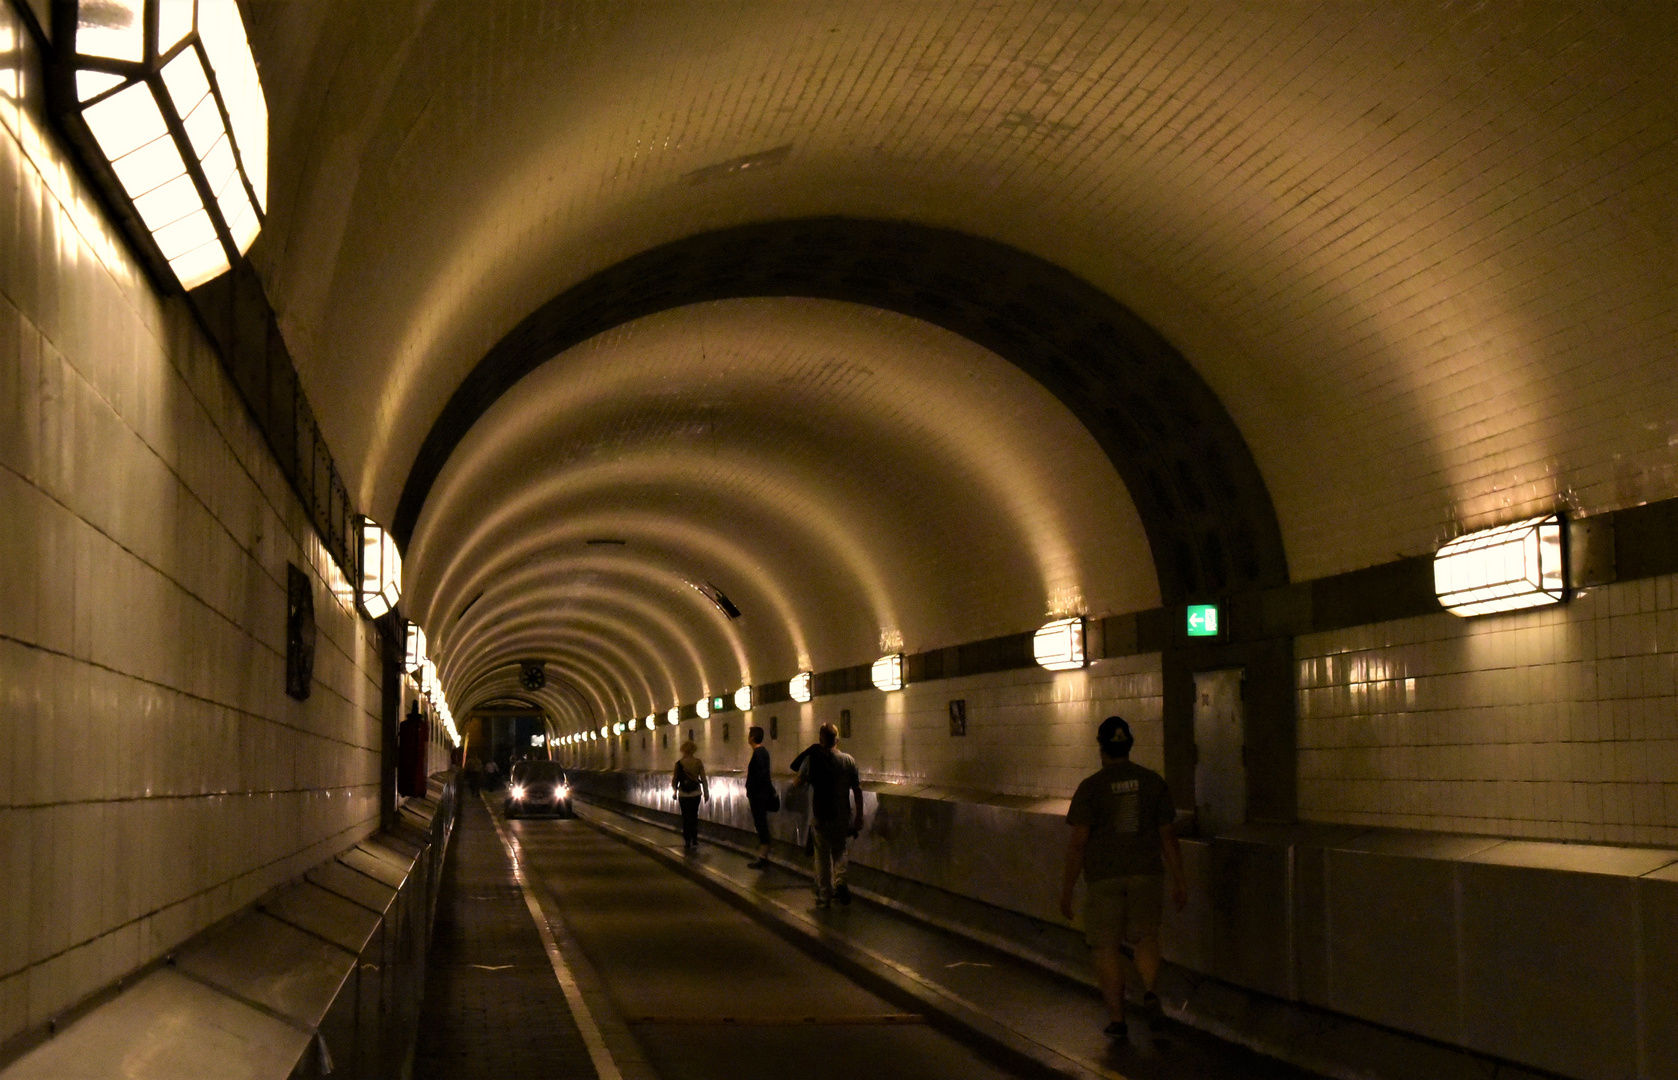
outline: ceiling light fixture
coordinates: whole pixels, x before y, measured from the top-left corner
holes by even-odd
[[[899,653],[892,653],[881,657],[874,662],[871,669],[872,682],[880,691],[889,692],[901,690],[903,685],[903,655]]]
[[[262,227],[267,195],[268,111],[253,56],[236,0],[82,0],[55,4],[54,41],[58,54],[49,79],[54,112],[72,143],[118,209],[132,241],[155,271],[171,275],[187,290],[225,273],[249,248]]]
[[[793,677],[789,682],[789,694],[794,701],[805,704],[813,699],[813,672],[805,671]]]
[[[1560,514],[1551,514],[1468,534],[1446,544],[1436,552],[1433,565],[1436,594],[1443,608],[1459,616],[1473,616],[1562,603],[1567,597],[1568,585],[1565,564],[1565,523]]]
[[[419,672],[427,660],[427,641],[424,631],[417,623],[409,622],[407,625],[404,654],[404,670],[410,674]]]
[[[1051,671],[1079,669],[1086,666],[1086,629],[1083,617],[1079,616],[1051,621],[1037,630],[1033,638],[1034,659],[1039,666]]]
[[[385,530],[369,518],[363,516],[360,520],[361,546],[361,574],[360,597],[364,609],[370,618],[378,619],[394,608],[401,597],[401,556],[394,541]]]

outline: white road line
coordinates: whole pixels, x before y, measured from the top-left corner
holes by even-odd
[[[490,815],[491,821],[512,863],[515,875],[546,952],[557,981],[561,988],[580,1034],[588,1050],[599,1080],[622,1080],[622,1076],[610,1053],[576,982],[562,956],[536,896],[523,869],[520,846],[516,838],[511,836],[497,819],[486,795],[480,791],[480,797]]]

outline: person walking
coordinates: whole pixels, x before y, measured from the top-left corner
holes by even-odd
[[[704,764],[696,755],[696,743],[687,740],[680,748],[681,755],[674,767],[672,777],[672,788],[680,806],[685,850],[696,850],[698,845],[698,813],[701,796],[708,802],[710,798],[707,777]]]
[[[1060,908],[1063,916],[1072,919],[1074,887],[1081,872],[1086,884],[1082,923],[1110,1020],[1104,1033],[1115,1040],[1128,1038],[1125,1016],[1125,974],[1120,943],[1129,941],[1143,985],[1143,1010],[1152,1022],[1162,1015],[1155,987],[1161,961],[1159,934],[1166,872],[1170,873],[1172,901],[1178,911],[1185,909],[1187,898],[1182,858],[1174,827],[1175,809],[1164,778],[1128,759],[1135,740],[1126,721],[1117,715],[1106,718],[1097,731],[1102,769],[1084,780],[1075,791],[1066,819],[1072,830],[1066,850]]]
[[[746,772],[745,790],[759,842],[758,858],[747,865],[755,870],[769,867],[770,837],[768,814],[780,808],[779,795],[771,777],[771,763],[769,753],[763,745],[764,729],[759,726],[751,726],[748,732],[748,741],[752,748]]]
[[[829,907],[835,898],[842,904],[850,904],[851,895],[846,881],[848,840],[860,834],[864,821],[864,804],[857,766],[853,758],[837,748],[838,730],[831,723],[820,726],[818,744],[807,752],[795,786],[810,786],[815,887],[818,907]]]

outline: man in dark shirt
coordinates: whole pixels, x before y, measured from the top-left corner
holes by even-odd
[[[1079,784],[1066,819],[1072,830],[1066,853],[1060,912],[1072,919],[1074,887],[1081,872],[1085,880],[1084,929],[1110,1019],[1106,1032],[1110,1037],[1125,1039],[1123,941],[1129,941],[1144,985],[1143,1004],[1151,1019],[1159,1016],[1159,1001],[1154,989],[1161,961],[1159,933],[1166,870],[1170,870],[1173,905],[1180,911],[1186,906],[1186,890],[1181,855],[1174,828],[1175,809],[1163,777],[1128,760],[1134,740],[1127,723],[1119,716],[1109,716],[1097,731],[1103,769]]]
[[[848,840],[860,833],[864,820],[864,802],[856,763],[851,756],[837,749],[837,727],[824,723],[819,730],[819,744],[808,751],[795,786],[811,786],[812,827],[815,868],[815,883],[818,907],[828,907],[835,898],[842,904],[850,903],[850,892],[845,882]],[[850,811],[854,795],[854,815]]]
[[[769,753],[763,745],[764,732],[761,726],[751,726],[748,732],[748,740],[752,749],[746,772],[745,790],[759,841],[758,858],[747,865],[755,869],[768,868],[771,836],[768,821],[768,814],[779,807],[779,797],[772,778]]]

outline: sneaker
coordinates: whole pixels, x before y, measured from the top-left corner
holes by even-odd
[[[1128,1030],[1126,1022],[1122,1020],[1117,1020],[1109,1023],[1104,1029],[1104,1033],[1107,1037],[1118,1040],[1124,1040],[1128,1039]]]
[[[848,906],[851,902],[851,893],[847,884],[842,883],[835,887],[834,895],[840,904]]]

